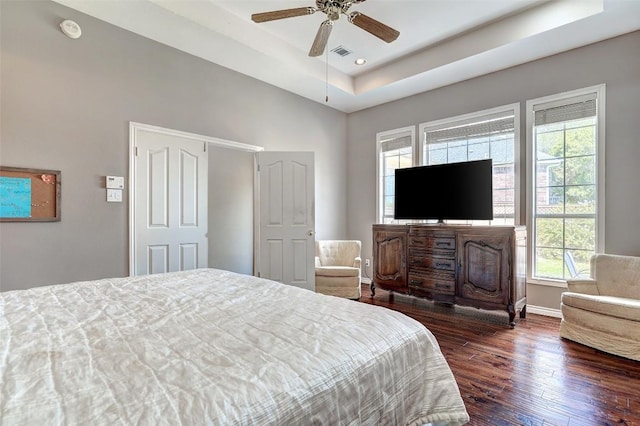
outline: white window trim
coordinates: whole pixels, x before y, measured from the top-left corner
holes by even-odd
[[[410,136],[412,149],[413,150],[412,159],[413,165],[417,165],[418,157],[416,154],[416,139],[415,126],[408,126],[392,130],[380,132],[376,134],[376,217],[378,223],[383,223],[383,201],[381,195],[382,192],[380,175],[381,167],[380,161],[381,149],[381,144],[383,140],[393,136],[402,136],[406,135]]]
[[[454,124],[461,125],[472,123],[478,119],[493,115],[501,115],[505,113],[513,113],[514,117],[514,186],[514,195],[515,199],[514,212],[514,224],[520,225],[521,210],[520,201],[521,197],[520,148],[520,137],[521,133],[520,128],[520,103],[513,103],[462,115],[432,121],[419,124],[419,130],[420,140],[418,144],[414,161],[418,166],[421,162],[424,155],[424,136],[426,131],[432,131],[448,127]]]
[[[534,108],[540,104],[545,104],[553,102],[560,103],[568,98],[596,93],[597,123],[598,128],[597,137],[597,185],[596,189],[597,209],[596,252],[603,253],[605,246],[605,121],[605,100],[606,84],[592,86],[526,101],[526,134],[527,160],[532,163],[527,165],[527,191],[526,202],[527,244],[527,283],[555,287],[567,288],[566,280],[538,279],[532,279],[534,252],[533,242],[534,220],[532,209],[534,205],[533,198],[535,191],[534,171],[535,167],[533,163],[535,156],[533,149],[533,130]]]

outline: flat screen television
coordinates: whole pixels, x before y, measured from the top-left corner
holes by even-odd
[[[440,224],[447,220],[493,220],[492,179],[492,159],[485,160],[395,169],[395,194],[394,215],[395,219],[418,220],[436,219]]]

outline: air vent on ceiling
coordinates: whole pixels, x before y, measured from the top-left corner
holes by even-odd
[[[345,57],[351,54],[353,52],[349,50],[342,46],[339,46],[331,50],[333,52],[337,54],[342,57]]]

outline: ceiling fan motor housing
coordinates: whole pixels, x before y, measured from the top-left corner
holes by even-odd
[[[316,5],[317,9],[327,14],[328,18],[333,21],[338,20],[341,13],[346,14],[351,5],[365,1],[366,0],[316,0]]]

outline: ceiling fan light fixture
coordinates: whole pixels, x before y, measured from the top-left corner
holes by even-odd
[[[331,6],[326,12],[327,16],[331,21],[335,21],[339,19],[341,11],[342,10],[334,6]]]

